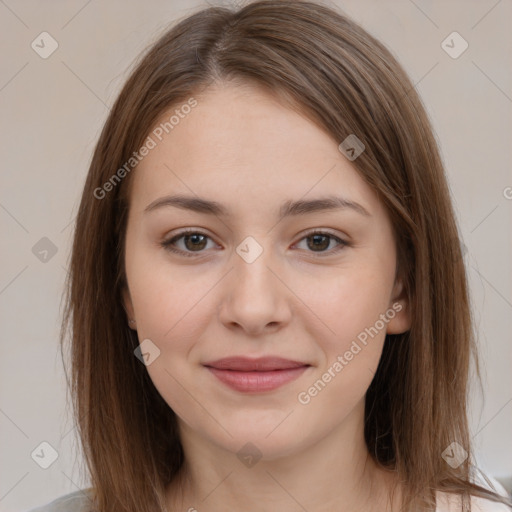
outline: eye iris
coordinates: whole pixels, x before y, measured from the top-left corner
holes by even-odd
[[[203,249],[206,245],[206,236],[199,234],[193,234],[191,235],[185,235],[184,238],[184,242],[187,249],[192,250],[198,250]],[[188,241],[193,240],[192,244],[194,245],[190,246],[189,247]],[[199,241],[199,245],[197,245],[198,240]]]
[[[329,238],[330,237],[326,235],[317,234],[307,237],[308,241],[308,246],[310,248],[314,248],[323,250],[327,248],[328,248],[330,242]],[[313,245],[310,245],[309,243],[310,239],[315,241]]]

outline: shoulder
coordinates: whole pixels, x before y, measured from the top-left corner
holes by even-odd
[[[471,496],[471,508],[472,512],[511,512],[512,508],[504,504],[495,502],[481,497]],[[439,491],[436,494],[437,507],[436,505],[436,512],[457,512],[461,510],[461,501],[460,496]],[[492,490],[507,498],[507,492],[504,488],[498,481],[491,477],[487,476],[491,483],[492,487],[478,473],[473,476],[472,480],[483,487]]]
[[[62,496],[44,505],[27,512],[90,512],[92,504],[91,493],[91,489],[86,489],[82,490],[79,490]]]

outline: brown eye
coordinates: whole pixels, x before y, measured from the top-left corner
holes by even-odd
[[[312,243],[308,243],[308,247],[314,250],[318,249],[322,251],[328,248],[330,244],[330,237],[327,235],[322,235],[317,234],[306,237],[308,238],[306,239]]]
[[[185,247],[189,250],[196,251],[194,250],[199,250],[203,249],[206,245],[207,237],[201,234],[193,234],[191,235],[187,235],[183,236],[184,242]]]
[[[168,251],[185,256],[198,256],[206,251],[208,243],[212,239],[206,234],[198,231],[188,230],[178,234],[160,244]],[[299,244],[305,239],[307,252],[315,253],[319,256],[330,255],[339,251],[349,244],[333,234],[326,232],[313,232],[308,234],[300,240]]]
[[[326,232],[317,232],[308,233],[299,243],[306,239],[306,251],[309,252],[317,253],[322,257],[324,252],[328,255],[335,253],[349,245],[348,243],[333,234]],[[330,245],[334,242],[334,246]]]
[[[188,230],[178,234],[167,240],[162,242],[161,244],[166,250],[186,256],[195,256],[194,252],[199,254],[206,251],[202,250],[206,248],[209,239],[211,240],[209,236],[201,232],[192,230]]]

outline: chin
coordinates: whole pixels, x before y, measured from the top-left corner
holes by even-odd
[[[212,443],[240,457],[247,455],[252,455],[268,461],[285,457],[302,451],[309,445],[315,443],[314,435],[309,435],[304,422],[298,422],[296,417],[293,421],[294,412],[288,418],[282,421],[289,414],[277,413],[262,418],[256,414],[251,415],[247,412],[243,420],[223,423],[223,427],[227,430],[229,434],[222,428],[218,428],[208,431],[204,431],[204,424],[201,425],[200,430],[196,431],[196,435],[206,438]]]

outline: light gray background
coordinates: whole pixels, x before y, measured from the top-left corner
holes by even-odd
[[[0,271],[0,296],[2,339],[0,406],[0,511],[23,511],[88,484],[81,478],[76,461],[80,459],[66,401],[65,385],[58,347],[59,307],[70,247],[73,222],[90,157],[100,129],[135,57],[172,22],[194,11],[205,2],[163,1],[51,1],[47,2],[0,0],[0,35],[3,64],[0,71],[0,99],[2,151],[0,205],[2,260]],[[510,488],[512,475],[512,364],[510,336],[512,320],[511,251],[511,219],[512,199],[511,153],[511,37],[507,20],[512,19],[511,0],[462,1],[342,1],[334,2],[387,45],[409,72],[429,111],[441,147],[462,233],[485,371],[485,398],[473,394],[471,426],[480,466]],[[45,440],[60,454],[54,464],[44,471],[31,459],[31,452]],[[42,59],[30,46],[42,31],[48,31],[60,46],[48,59]],[[455,30],[470,44],[457,59],[450,58],[440,43]],[[31,250],[42,237],[48,237],[59,251],[46,262],[41,262]]]

